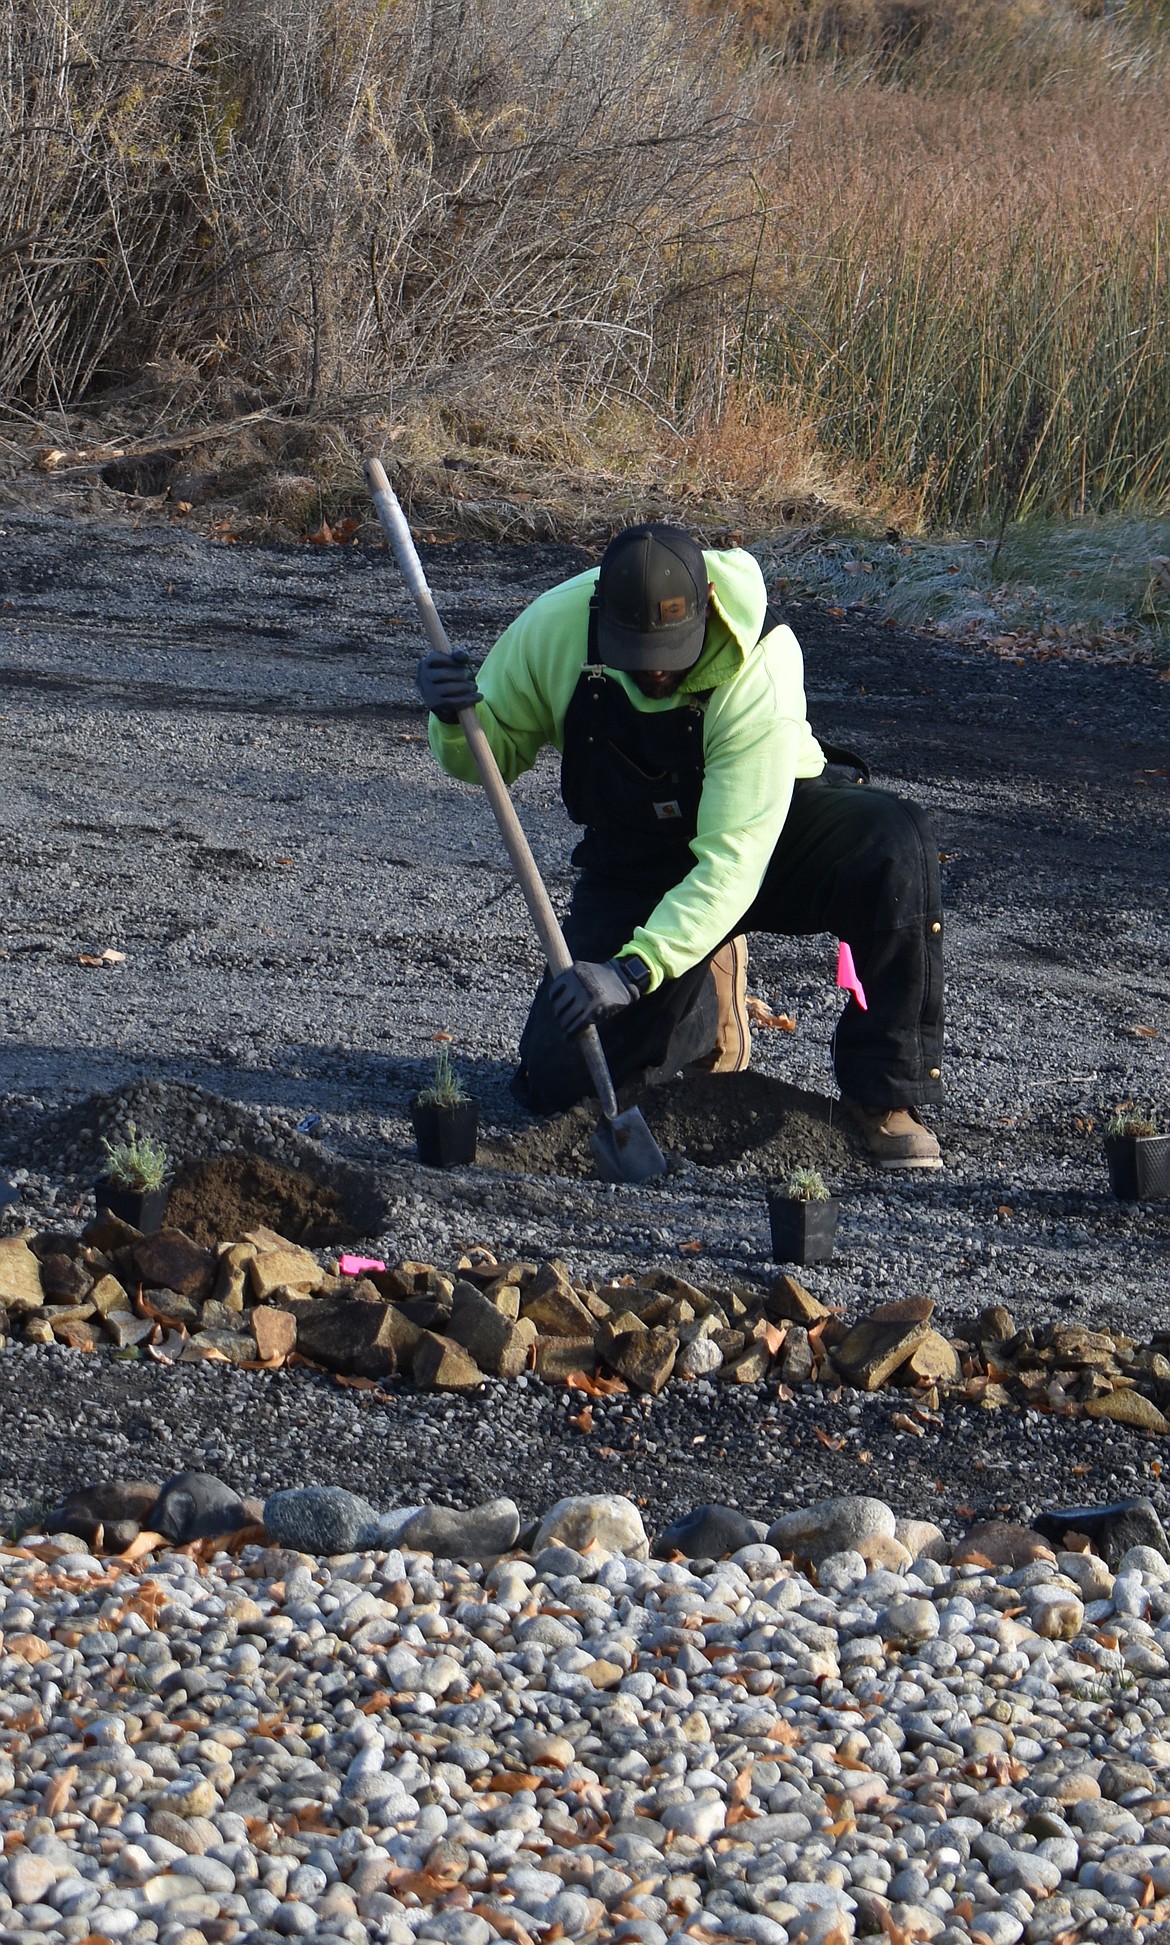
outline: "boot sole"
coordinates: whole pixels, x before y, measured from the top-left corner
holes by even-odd
[[[922,1170],[938,1170],[944,1167],[942,1157],[921,1157],[907,1158],[873,1157],[880,1169],[887,1172],[917,1169]]]

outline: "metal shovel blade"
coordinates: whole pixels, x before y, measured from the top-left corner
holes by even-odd
[[[604,1120],[590,1137],[590,1148],[598,1174],[604,1181],[640,1183],[666,1172],[667,1163],[640,1110],[633,1108]]]

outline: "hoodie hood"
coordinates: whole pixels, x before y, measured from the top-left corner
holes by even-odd
[[[713,593],[703,649],[693,667],[686,672],[676,694],[694,693],[719,687],[736,677],[759,639],[765,619],[767,597],[762,572],[754,557],[741,548],[703,551]]]

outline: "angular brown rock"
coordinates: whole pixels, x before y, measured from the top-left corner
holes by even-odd
[[[1049,1355],[1054,1363],[1072,1368],[1087,1367],[1107,1370],[1115,1367],[1117,1343],[1113,1335],[1079,1325],[1055,1324],[1043,1327],[1038,1334],[1038,1348]]]
[[[127,1348],[141,1344],[150,1337],[157,1327],[151,1319],[139,1317],[128,1309],[114,1309],[107,1313],[104,1320],[106,1334],[118,1348]]]
[[[242,1311],[248,1287],[248,1265],[256,1253],[254,1246],[238,1244],[221,1245],[218,1255],[218,1266],[212,1294],[214,1300],[233,1310]]]
[[[843,1381],[859,1390],[872,1391],[884,1384],[907,1360],[929,1333],[929,1324],[925,1319],[881,1322],[866,1318],[853,1326],[833,1349],[833,1364]]]
[[[111,1531],[115,1528],[133,1527],[124,1544],[148,1521],[158,1498],[158,1484],[144,1480],[124,1480],[88,1485],[70,1492],[54,1509],[46,1521],[46,1532],[72,1534],[93,1544],[100,1530],[104,1529],[105,1545],[110,1546],[118,1536]]]
[[[377,1378],[392,1375],[398,1366],[395,1344],[403,1323],[395,1305],[354,1303],[344,1298],[305,1299],[289,1309],[295,1319],[297,1349],[304,1355],[344,1375]]]
[[[522,1296],[519,1315],[533,1322],[542,1336],[590,1337],[595,1322],[585,1304],[570,1287],[537,1276],[531,1289]]]
[[[883,1324],[929,1322],[935,1311],[935,1299],[925,1296],[909,1296],[903,1298],[888,1300],[876,1306],[868,1314],[868,1321]]]
[[[195,1362],[206,1352],[231,1364],[254,1363],[257,1357],[257,1345],[252,1335],[237,1329],[211,1329],[199,1329],[191,1335],[180,1357],[180,1362]]]
[[[726,1360],[719,1373],[720,1382],[751,1384],[760,1382],[766,1375],[772,1361],[772,1355],[766,1341],[755,1340],[750,1342],[734,1357]]]
[[[828,1308],[808,1292],[794,1277],[786,1273],[778,1276],[765,1292],[764,1301],[765,1314],[774,1321],[797,1323],[807,1328],[830,1315]]]
[[[62,1253],[53,1253],[41,1258],[41,1281],[46,1300],[52,1303],[79,1303],[87,1297],[92,1287],[93,1279],[81,1263]]]
[[[981,1344],[1006,1342],[1017,1334],[1017,1326],[1011,1312],[1001,1305],[992,1305],[982,1308],[975,1321],[974,1332],[976,1341]]]
[[[529,1317],[513,1321],[468,1281],[463,1280],[455,1285],[447,1335],[466,1349],[482,1372],[497,1378],[514,1378],[527,1367],[529,1348],[539,1335],[536,1323]]]
[[[197,1300],[170,1288],[152,1288],[142,1293],[141,1306],[143,1312],[173,1326],[189,1329],[199,1328],[203,1307]]]
[[[657,1395],[670,1379],[678,1355],[680,1340],[675,1331],[659,1327],[642,1328],[608,1334],[602,1355],[618,1376],[635,1389]]]
[[[323,1273],[321,1267],[310,1253],[293,1244],[253,1255],[247,1267],[248,1283],[252,1297],[257,1302],[265,1302],[279,1287],[310,1293],[321,1284]]]
[[[13,1316],[23,1315],[44,1303],[44,1293],[41,1277],[41,1266],[36,1256],[22,1237],[0,1239],[0,1307]]]
[[[202,1306],[199,1322],[199,1327],[204,1330],[234,1330],[238,1332],[247,1328],[249,1320],[245,1320],[241,1311],[209,1297]]]
[[[53,1321],[51,1327],[57,1340],[70,1348],[87,1352],[95,1351],[104,1334],[100,1322],[82,1319],[72,1315]]]
[[[180,1230],[162,1229],[152,1236],[140,1238],[125,1251],[126,1266],[134,1282],[148,1289],[165,1288],[200,1302],[211,1294],[217,1266],[214,1253],[197,1244]]]
[[[1087,1401],[1084,1408],[1086,1415],[1095,1419],[1107,1419],[1113,1422],[1159,1434],[1170,1432],[1170,1421],[1151,1400],[1135,1389],[1118,1389]]]
[[[933,1383],[951,1384],[960,1382],[962,1374],[961,1360],[953,1345],[938,1331],[930,1329],[912,1353],[900,1373],[900,1377]]]
[[[1039,1533],[1030,1528],[1002,1520],[991,1520],[978,1523],[968,1529],[952,1552],[951,1561],[954,1566],[967,1563],[984,1564],[1012,1571],[1034,1560],[1055,1560],[1055,1553]]]
[[[640,1286],[667,1296],[671,1301],[690,1304],[697,1315],[704,1314],[709,1307],[711,1299],[703,1289],[667,1270],[655,1269],[644,1273],[639,1280]]]
[[[808,1330],[800,1324],[790,1323],[787,1328],[780,1356],[780,1375],[783,1382],[792,1385],[804,1384],[812,1378],[815,1366],[815,1361]]]
[[[539,1335],[533,1347],[533,1368],[537,1376],[549,1382],[562,1381],[574,1372],[592,1373],[596,1369],[597,1355],[594,1337],[543,1336]]]
[[[414,1350],[412,1369],[414,1381],[425,1388],[463,1390],[473,1389],[484,1381],[484,1374],[464,1347],[447,1336],[424,1330]]]
[[[255,1341],[257,1357],[265,1363],[285,1357],[297,1346],[297,1328],[295,1315],[291,1311],[274,1306],[261,1305],[253,1308],[248,1317],[248,1324]]]
[[[90,1292],[90,1300],[98,1314],[106,1317],[113,1311],[129,1310],[130,1301],[127,1291],[118,1279],[112,1273],[101,1276],[94,1284]]]

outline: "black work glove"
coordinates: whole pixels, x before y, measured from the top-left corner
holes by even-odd
[[[467,650],[457,649],[448,654],[435,650],[430,651],[418,662],[416,683],[420,694],[429,711],[445,724],[455,724],[460,709],[472,707],[483,700]]]
[[[602,963],[579,961],[555,978],[550,988],[549,999],[555,1017],[566,1037],[572,1039],[600,1020],[618,1012],[641,997],[644,985],[638,975],[648,973],[642,962],[631,958],[623,960],[612,959]]]

